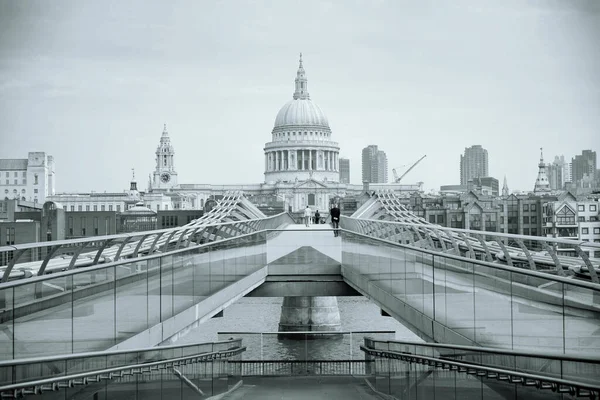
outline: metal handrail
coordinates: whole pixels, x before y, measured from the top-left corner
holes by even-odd
[[[407,248],[411,250],[428,254],[434,256],[439,256],[463,262],[467,261],[471,263],[487,267],[536,277],[585,288],[600,291],[600,285],[596,283],[579,280],[575,280],[564,277],[544,273],[533,270],[526,269],[495,263],[489,261],[473,259],[469,259],[449,253],[444,253],[433,251],[429,249],[416,247],[411,245],[398,243],[393,241],[372,236],[360,233],[346,229],[340,228],[343,232],[364,237],[373,240],[398,247]]]
[[[499,348],[484,347],[464,345],[458,345],[442,343],[419,342],[409,341],[387,340],[376,339],[371,337],[366,337],[363,339],[376,343],[387,343],[403,345],[439,348],[454,350],[461,350],[477,352],[491,353],[497,355],[504,355],[524,357],[529,357],[542,358],[563,361],[585,362],[600,363],[600,356],[578,355],[569,354],[554,352],[540,352],[516,350]]]
[[[10,288],[42,281],[72,275],[79,274],[83,272],[92,272],[106,268],[110,268],[134,262],[148,261],[149,260],[180,253],[190,251],[190,247],[173,250],[166,253],[161,253],[142,256],[132,259],[121,259],[117,261],[86,267],[85,270],[81,269],[63,271],[47,275],[34,276],[30,278],[0,283],[0,289]],[[221,244],[259,234],[267,231],[266,228],[265,230],[257,231],[233,237],[222,239],[218,241],[201,244],[193,247],[193,249],[200,249],[200,248],[213,246],[216,244]]]
[[[239,348],[199,354],[152,362],[142,363],[87,372],[15,384],[0,386],[0,396],[3,398],[19,398],[29,394],[41,394],[46,391],[54,391],[65,388],[71,388],[78,385],[85,385],[115,378],[137,374],[149,373],[155,371],[193,363],[209,361],[221,359],[240,354],[247,349],[245,347],[239,347]]]
[[[450,360],[443,358],[439,358],[392,351],[378,350],[361,345],[360,349],[369,355],[382,358],[395,359],[411,363],[417,363],[447,370],[452,370],[482,377],[495,378],[501,381],[507,381],[511,383],[520,383],[525,386],[534,386],[538,389],[548,389],[555,391],[566,393],[583,397],[596,398],[600,397],[600,385],[593,384],[541,375],[532,374],[513,370],[509,370],[481,365]]]
[[[477,230],[470,230],[458,228],[451,228],[433,224],[424,225],[424,224],[395,221],[381,220],[365,219],[361,219],[350,217],[344,217],[340,220],[348,220],[364,222],[368,222],[382,224],[390,224],[402,226],[408,226],[427,229],[432,229],[451,232],[460,232],[475,235],[495,236],[507,238],[531,240],[572,245],[577,244],[588,246],[600,249],[600,243],[588,242],[580,240],[552,238],[541,236],[536,236],[518,235],[506,233]]]
[[[236,342],[237,341],[241,343],[242,339],[238,338],[231,339],[212,342],[205,342],[182,345],[173,345],[145,348],[140,348],[113,350],[96,351],[79,353],[73,353],[42,357],[34,357],[17,359],[5,360],[0,361],[0,368],[37,363],[58,362],[73,359],[77,359],[89,357],[111,356],[124,354],[177,349],[183,349],[197,346],[210,345],[217,345]]]

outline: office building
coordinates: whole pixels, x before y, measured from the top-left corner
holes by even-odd
[[[465,149],[464,155],[461,155],[460,160],[460,185],[466,185],[471,180],[475,178],[489,177],[488,160],[488,153],[486,149],[483,149],[481,145],[475,145]]]
[[[388,172],[387,174],[388,164],[387,157],[384,151],[378,149],[378,145],[369,145],[362,150],[362,181],[372,183],[387,183],[388,179]]]
[[[339,182],[349,184],[350,182],[350,160],[346,158],[340,158],[339,161],[340,175]]]

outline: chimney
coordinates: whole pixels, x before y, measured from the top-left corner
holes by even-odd
[[[369,181],[365,180],[364,182],[363,180],[363,192],[368,192],[369,190]]]

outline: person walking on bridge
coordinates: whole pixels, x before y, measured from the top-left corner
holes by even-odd
[[[305,223],[306,227],[309,227],[310,225],[312,214],[310,207],[307,205],[304,211],[304,215]]]
[[[332,222],[332,226],[334,230],[334,235],[336,238],[339,234],[339,232],[340,210],[337,205],[338,204],[334,204],[332,208],[330,210],[330,214]]]

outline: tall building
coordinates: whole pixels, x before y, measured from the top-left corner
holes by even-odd
[[[28,152],[28,159],[0,159],[0,196],[5,199],[15,199],[37,203],[44,203],[47,196],[55,194],[55,180],[54,161],[52,156],[48,155],[44,152]]]
[[[559,156],[555,156],[554,161],[546,165],[546,170],[551,190],[563,190],[566,182],[571,180],[566,178],[566,168],[567,163],[565,163],[564,156]]]
[[[461,155],[460,160],[460,185],[466,185],[471,180],[475,178],[489,177],[488,160],[488,153],[486,149],[483,149],[481,145],[474,145],[469,148],[465,148],[464,155]]]
[[[350,182],[350,160],[346,158],[340,158],[339,161],[340,175],[339,182],[349,184]]]
[[[594,181],[597,167],[597,155],[595,151],[589,150],[583,150],[581,155],[577,155],[572,159],[571,166],[572,181],[575,185],[575,187],[581,187],[584,182]]]
[[[362,150],[362,181],[372,183],[387,183],[388,179],[388,163],[386,153],[383,151],[379,150],[377,145],[369,145]]]

